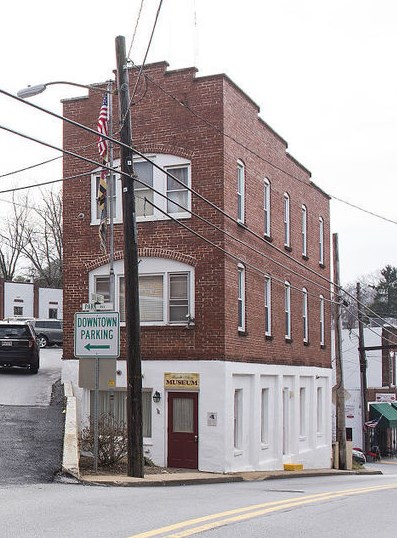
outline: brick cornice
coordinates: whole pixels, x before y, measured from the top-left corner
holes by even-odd
[[[191,266],[195,266],[197,262],[196,258],[187,254],[181,252],[168,249],[164,249],[160,247],[152,248],[145,247],[138,249],[138,257],[152,257],[171,259]],[[107,264],[110,262],[109,254],[105,254],[84,263],[85,269],[90,272],[97,268]],[[114,261],[122,260],[124,257],[124,252],[120,250],[114,253]]]

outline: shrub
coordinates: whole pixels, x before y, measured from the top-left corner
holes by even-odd
[[[121,421],[117,421],[111,413],[105,413],[99,416],[98,423],[98,464],[104,467],[110,467],[114,466],[127,456],[128,442],[127,431],[127,427],[125,423]],[[80,448],[84,451],[94,455],[94,423],[92,419],[89,425],[82,430],[80,434]]]

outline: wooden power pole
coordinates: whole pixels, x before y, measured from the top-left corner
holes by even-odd
[[[334,312],[335,334],[335,352],[336,390],[336,439],[339,444],[339,468],[344,470],[347,469],[346,442],[345,409],[345,394],[343,377],[342,356],[341,312],[340,297],[339,292],[340,288],[339,267],[338,235],[334,233],[332,237],[333,241],[333,247],[334,283],[335,288],[334,293]]]
[[[122,177],[122,196],[124,240],[124,274],[125,296],[126,334],[127,386],[127,418],[128,440],[128,476],[143,478],[144,473],[142,413],[142,381],[140,347],[139,289],[138,284],[138,259],[137,234],[134,183],[133,154],[131,149],[121,146],[120,153],[121,169],[124,173]],[[119,35],[116,40],[117,75],[120,113],[120,141],[125,145],[131,147],[132,141],[129,90],[129,80],[124,37]]]
[[[363,448],[367,454],[369,450],[369,437],[365,432],[364,425],[369,419],[367,396],[367,362],[364,338],[364,328],[361,304],[361,287],[359,281],[356,285],[356,294],[358,318],[359,340],[360,373],[361,387],[362,415],[364,442]]]

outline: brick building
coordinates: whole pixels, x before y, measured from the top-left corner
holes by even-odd
[[[158,464],[225,472],[246,469],[280,469],[284,463],[300,462],[309,468],[330,466],[331,445],[331,373],[329,280],[329,197],[311,181],[309,172],[287,152],[287,143],[258,116],[259,107],[225,75],[198,77],[194,68],[169,71],[165,62],[146,66],[132,105],[133,146],[151,161],[136,157],[133,164],[141,183],[136,184],[137,207],[145,453]],[[73,316],[93,293],[101,293],[109,300],[109,256],[100,252],[98,236],[99,218],[96,201],[99,170],[76,158],[64,156],[64,177],[79,176],[64,182],[64,379],[71,379],[79,397],[82,422],[90,413],[90,390],[79,375],[79,365],[73,350]],[[120,179],[116,175],[114,192],[115,308],[124,318],[123,271],[123,240]],[[102,98],[100,92],[90,90],[88,96],[64,101],[64,116],[95,129]],[[101,393],[101,408],[113,407],[121,417],[125,411],[125,333],[121,322],[121,352],[113,387]],[[98,161],[96,138],[80,128],[64,123],[64,148]],[[131,92],[135,88],[137,71],[129,70]],[[113,107],[115,131],[118,125],[118,102]],[[167,219],[162,211],[171,214],[177,221]],[[152,401],[156,391],[161,401]],[[115,146],[115,166],[119,152]]]

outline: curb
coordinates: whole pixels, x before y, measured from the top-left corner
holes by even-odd
[[[80,479],[79,463],[79,453],[77,427],[77,406],[76,397],[74,396],[71,382],[64,382],[64,394],[66,399],[64,443],[63,444],[62,473],[65,475]]]
[[[349,471],[341,470],[316,470],[312,471],[304,471],[296,472],[292,471],[282,472],[253,472],[251,476],[250,473],[242,473],[231,475],[200,476],[199,472],[197,477],[183,476],[183,473],[172,475],[167,475],[167,479],[158,474],[156,479],[146,478],[139,478],[120,476],[116,477],[106,476],[80,476],[79,482],[84,485],[95,486],[118,487],[170,487],[209,484],[230,483],[245,482],[255,482],[278,479],[318,477],[322,476],[359,475],[383,475],[381,471],[373,470],[353,470]]]

